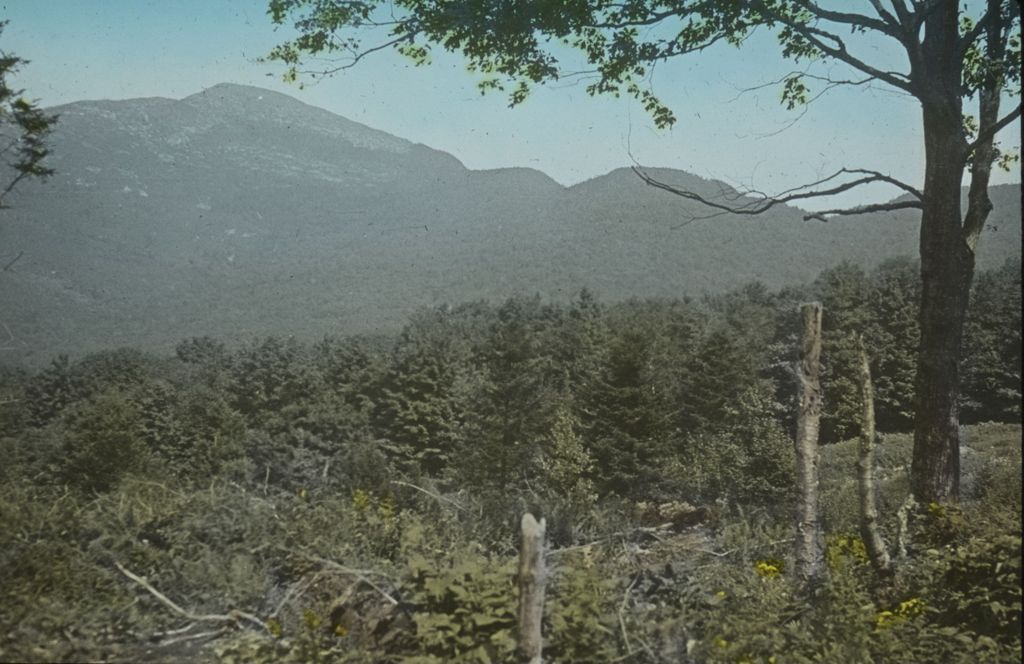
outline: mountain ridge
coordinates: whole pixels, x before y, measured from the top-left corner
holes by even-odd
[[[686,224],[688,219],[707,213],[692,202],[649,187],[626,167],[567,187],[538,170],[520,167],[470,171],[456,157],[349,120],[279,93],[226,83],[176,101],[158,97],[134,100],[74,102],[55,109],[63,115],[53,138],[55,176],[45,184],[30,183],[9,200],[0,255],[25,254],[0,281],[0,333],[9,335],[0,363],[40,364],[56,353],[79,354],[122,343],[165,352],[183,337],[208,334],[229,338],[276,333],[310,336],[395,330],[416,307],[537,292],[549,298],[566,298],[586,287],[608,301],[634,296],[670,297],[724,291],[757,278],[773,288],[805,281],[842,259],[872,265],[896,255],[916,255],[916,218],[903,212],[868,215],[827,224],[803,221],[803,209],[781,206],[755,218],[728,215]],[[990,267],[1020,253],[1019,185],[991,188],[997,209],[981,242],[979,266]],[[652,168],[650,174],[715,193],[727,185],[680,171]]]

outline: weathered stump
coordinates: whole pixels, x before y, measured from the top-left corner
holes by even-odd
[[[529,664],[542,664],[542,624],[546,579],[544,555],[545,522],[543,518],[538,522],[531,514],[527,513],[522,516],[521,527],[522,541],[520,553],[519,572],[519,613],[518,617],[519,639],[519,648],[523,661]]]

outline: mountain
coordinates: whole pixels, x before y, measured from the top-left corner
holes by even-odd
[[[687,222],[707,212],[679,197],[648,187],[626,168],[567,188],[538,171],[520,168],[472,171],[448,154],[389,135],[269,90],[222,84],[181,100],[83,101],[51,109],[60,114],[51,164],[58,173],[45,184],[28,183],[8,199],[13,208],[0,214],[0,261],[20,257],[0,278],[0,363],[42,364],[56,353],[80,353],[121,345],[166,351],[184,337],[207,334],[228,338],[275,333],[314,336],[394,330],[419,306],[536,292],[560,300],[586,287],[608,300],[637,296],[678,296],[720,291],[757,279],[772,287],[803,282],[845,258],[870,265],[892,256],[917,254],[917,221],[914,213],[893,213],[806,223],[799,209],[781,206],[760,217],[723,216]],[[993,187],[994,213],[980,246],[980,267],[991,267],[1020,254],[1020,187]],[[731,189],[676,170],[651,169],[654,177],[712,195]]]

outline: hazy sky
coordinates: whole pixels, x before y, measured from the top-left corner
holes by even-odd
[[[14,82],[48,106],[85,99],[118,99],[149,96],[181,98],[223,81],[271,88],[381,130],[452,153],[470,168],[525,166],[539,169],[568,185],[632,163],[677,168],[771,193],[814,180],[843,166],[873,168],[919,185],[923,166],[919,108],[914,100],[881,87],[837,89],[811,105],[803,118],[779,106],[779,85],[740,94],[743,90],[776,80],[796,67],[781,58],[769,35],[756,35],[741,49],[724,46],[656,67],[652,88],[674,109],[679,121],[671,131],[657,130],[639,105],[629,99],[589,98],[582,83],[561,83],[536,91],[524,105],[511,110],[501,93],[481,96],[459,56],[435,54],[433,66],[418,69],[391,51],[366,59],[355,68],[304,89],[281,82],[282,66],[255,61],[290,33],[276,30],[265,14],[267,0],[0,0],[0,17],[11,21],[0,40],[0,48],[32,61]],[[865,59],[883,58],[902,69],[898,52],[885,53],[883,44],[862,44]],[[894,197],[892,190],[865,191],[840,201],[847,204]],[[1016,122],[1000,136],[1009,145],[1019,145],[1020,126]],[[1017,172],[995,176],[995,182],[1020,181]],[[849,74],[837,65],[836,76]]]

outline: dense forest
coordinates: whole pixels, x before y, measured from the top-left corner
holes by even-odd
[[[423,309],[394,337],[325,338],[314,345],[274,336],[231,348],[210,337],[185,339],[171,359],[126,348],[55,361],[40,372],[5,369],[0,382],[0,524],[0,660],[71,660],[483,662],[515,661],[515,557],[518,520],[525,510],[546,518],[553,571],[545,622],[546,658],[553,662],[1020,662],[1021,592],[1020,484],[1021,288],[1019,261],[978,274],[964,348],[964,502],[925,506],[906,524],[896,514],[907,495],[919,292],[919,266],[907,259],[889,261],[868,272],[849,262],[823,272],[812,284],[773,291],[760,284],[697,300],[648,299],[604,304],[584,290],[568,305],[528,296]],[[788,582],[793,495],[797,304],[811,298],[824,303],[822,497],[828,579],[809,599]],[[881,527],[898,560],[890,576],[871,569],[857,529],[854,440],[862,428],[854,331],[863,336],[874,376]]]

